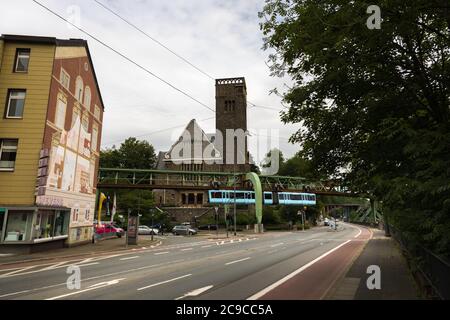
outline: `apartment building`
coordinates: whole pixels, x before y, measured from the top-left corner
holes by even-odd
[[[96,183],[98,169],[104,107],[87,41],[78,39],[63,40],[45,37],[2,35],[0,39],[0,107],[1,111],[0,118],[0,252],[20,251],[31,252],[55,247],[70,246],[91,242],[93,234],[93,223],[95,211]]]

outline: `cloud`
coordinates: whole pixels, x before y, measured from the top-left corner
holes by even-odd
[[[289,79],[271,78],[266,63],[268,53],[262,50],[262,36],[257,15],[264,5],[264,0],[194,0],[190,1],[180,0],[165,1],[161,0],[99,0],[104,3],[212,76],[218,78],[240,76],[246,77],[250,102],[282,110],[280,98],[268,92],[275,87],[282,88],[285,82],[289,83]],[[198,120],[214,117],[213,113],[139,69],[80,32],[69,28],[66,24],[37,5],[30,0],[3,0],[0,4],[0,31],[5,34],[20,34],[50,36],[61,38],[83,38],[88,40],[106,108],[102,141],[104,146],[116,145],[129,136],[138,136],[149,141],[159,150],[167,150],[171,144],[172,131],[145,136],[145,134],[180,125],[179,132],[193,117]],[[215,82],[168,52],[101,7],[92,0],[39,0],[44,4],[64,16],[69,16],[67,11],[70,6],[79,6],[81,14],[81,27],[158,75],[214,109],[215,105]],[[248,126],[255,131],[262,129],[280,129],[280,137],[289,137],[299,126],[281,124],[277,111],[253,108],[248,111]],[[299,149],[281,139],[280,147],[288,157]],[[206,132],[214,132],[216,123],[213,119],[199,123]]]

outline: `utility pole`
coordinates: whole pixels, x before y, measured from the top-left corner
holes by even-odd
[[[218,220],[219,214],[219,208],[217,207],[215,207],[215,212],[216,228],[216,237],[218,240],[219,236],[219,228],[218,224],[219,218]]]
[[[234,236],[238,235],[237,234],[237,230],[236,215],[236,161],[234,161],[233,171],[234,181]]]
[[[152,224],[151,233],[151,240],[153,243],[154,239],[154,212],[153,210],[155,209],[152,209],[151,212],[151,222],[152,220],[151,226]]]

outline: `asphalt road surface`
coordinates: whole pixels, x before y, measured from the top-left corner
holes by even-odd
[[[130,252],[92,258],[23,264],[0,268],[0,299],[51,300],[112,300],[116,299],[133,300],[174,300],[191,299],[210,300],[281,299],[322,299],[338,278],[349,266],[370,236],[370,232],[366,229],[342,223],[340,231],[333,231],[326,227],[321,227],[305,232],[287,232],[269,233],[265,235],[218,242],[198,237],[184,238],[156,248],[147,248]],[[67,283],[69,277],[77,274],[80,270],[81,287],[69,289]]]

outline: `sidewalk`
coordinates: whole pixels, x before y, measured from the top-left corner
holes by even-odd
[[[340,279],[328,293],[326,299],[335,300],[413,300],[420,299],[417,287],[416,287],[405,258],[402,254],[398,245],[395,240],[384,236],[384,232],[376,229],[372,229],[374,235],[364,248],[362,252],[347,272],[344,277]],[[381,271],[381,290],[369,290],[367,286],[367,280],[372,274],[367,274],[367,268],[373,265],[379,266]]]
[[[149,247],[158,244],[161,240],[156,239],[152,242],[150,237],[145,237],[141,236],[139,239],[139,246],[129,246],[126,249],[126,241],[125,237],[105,240],[92,244],[88,244],[70,248],[62,248],[43,252],[24,255],[8,255],[0,256],[0,266],[3,265],[23,262],[42,261],[63,258],[94,255],[98,256],[99,255],[113,252],[117,252],[136,249],[140,249],[143,247]]]

